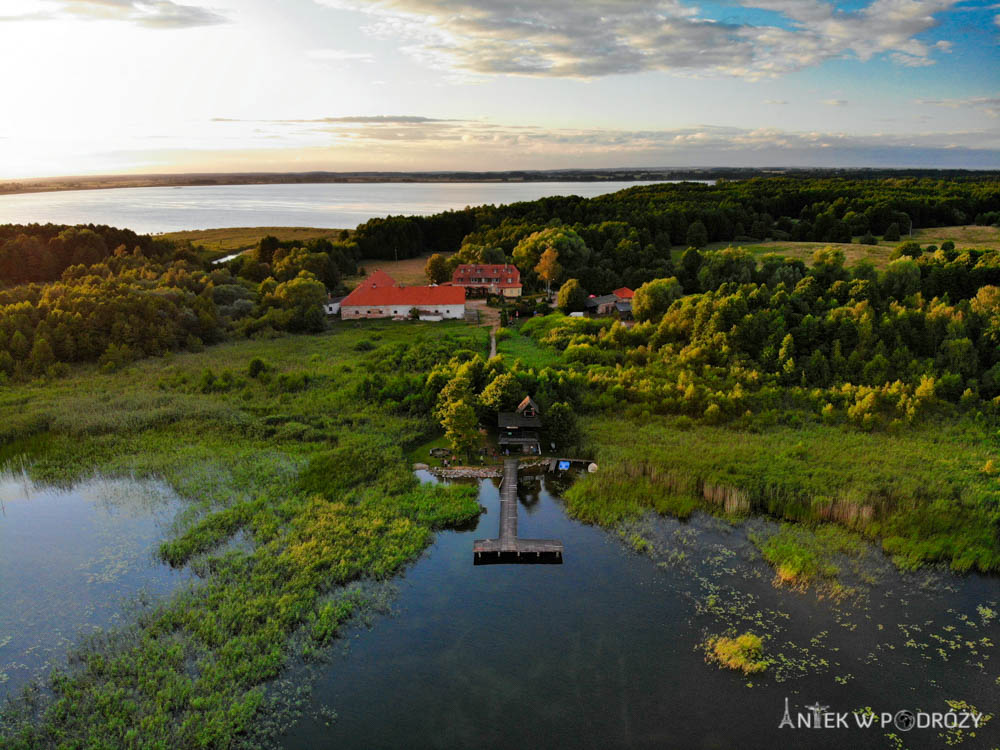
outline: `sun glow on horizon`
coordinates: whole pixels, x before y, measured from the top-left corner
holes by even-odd
[[[589,66],[589,75],[562,74],[512,60],[507,74],[502,59],[486,57],[492,43],[498,55],[506,55],[510,30],[490,30],[504,18],[487,0],[449,0],[455,7],[466,5],[478,25],[467,29],[413,22],[445,0],[353,0],[349,3],[290,0],[279,8],[262,0],[221,0],[202,7],[193,0],[147,4],[132,0],[9,0],[0,13],[0,62],[6,71],[4,94],[12,105],[0,112],[0,178],[147,172],[408,169],[482,169],[620,166],[828,163],[822,151],[836,148],[846,166],[860,163],[1000,167],[1000,99],[996,47],[968,45],[948,23],[928,26],[915,15],[887,19],[886,54],[871,54],[856,41],[857,52],[830,55],[817,48],[821,31],[834,41],[857,25],[843,13],[825,26],[794,18],[765,34],[746,30],[748,65],[767,65],[778,53],[797,56],[803,70],[762,77],[738,72],[642,69],[642,61],[621,61],[619,73],[596,51],[525,31],[525,49],[543,66],[549,58],[566,66]],[[585,33],[588,12],[602,9],[608,0],[558,1],[539,10],[547,22]],[[946,21],[953,2],[936,0],[926,6]],[[674,21],[664,9],[664,32],[694,16],[686,10]],[[666,8],[665,0],[635,0],[635,7]],[[630,34],[644,34],[624,15],[616,20]],[[666,57],[657,66],[682,65],[684,61]]]

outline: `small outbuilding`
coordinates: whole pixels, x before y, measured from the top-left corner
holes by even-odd
[[[324,310],[327,316],[337,315],[340,311],[342,300],[343,302],[344,297],[332,297],[332,295],[324,305]]]
[[[498,443],[501,449],[519,451],[523,453],[540,454],[540,442],[541,416],[537,404],[529,397],[525,397],[514,412],[501,412],[498,416]]]
[[[585,305],[587,313],[594,316],[602,316],[611,314],[614,310],[616,305],[619,300],[613,293],[599,296],[591,296],[586,300]]]

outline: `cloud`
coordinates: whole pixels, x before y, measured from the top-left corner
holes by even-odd
[[[982,112],[991,117],[1000,117],[1000,96],[994,97],[973,97],[961,99],[919,99],[915,100],[916,104],[931,106],[938,106],[956,109],[970,109]]]
[[[408,162],[408,155],[417,155],[426,161],[451,164],[468,156],[472,162],[493,159],[493,168],[518,168],[522,162],[532,163],[546,159],[553,163],[607,163],[614,166],[639,163],[655,166],[674,163],[673,158],[698,164],[696,156],[714,164],[751,162],[781,164],[782,155],[793,156],[796,163],[807,163],[810,158],[823,161],[819,154],[831,151],[859,156],[866,153],[895,153],[918,151],[939,153],[955,150],[985,150],[996,164],[1000,161],[1000,133],[966,132],[862,135],[840,132],[799,132],[770,128],[749,129],[703,125],[689,128],[643,130],[546,128],[530,125],[499,124],[475,120],[449,120],[411,116],[380,117],[360,116],[295,120],[266,120],[269,135],[280,134],[289,147],[304,146],[328,148],[331,152],[352,151]]]
[[[763,102],[768,105],[786,105],[789,103],[787,100],[773,99],[767,99]]]
[[[848,100],[840,99],[826,99],[823,103],[829,106],[835,106],[839,107],[848,105]]]
[[[435,122],[455,122],[451,120],[445,120],[421,116],[407,115],[362,115],[356,116],[330,117],[306,119],[289,119],[247,120],[235,118],[216,117],[212,118],[211,122],[246,122],[280,124],[324,124],[347,123],[394,124],[413,124]]]
[[[214,11],[202,7],[177,3],[172,0],[37,0],[35,10],[0,17],[0,21],[40,21],[70,18],[88,20],[112,20],[128,22],[148,28],[163,29],[187,28],[227,23],[228,19]]]
[[[375,36],[402,39],[404,50],[432,67],[480,75],[506,74],[585,78],[657,70],[691,74],[720,74],[751,78],[775,76],[820,64],[827,60],[852,55],[863,61],[884,53],[900,65],[929,64],[934,47],[917,38],[937,25],[935,16],[951,8],[958,0],[871,0],[867,6],[855,11],[839,10],[825,0],[739,0],[743,6],[774,11],[786,17],[786,27],[727,22],[703,16],[699,9],[680,0],[556,0],[520,5],[508,0],[314,0],[321,5],[367,13],[373,20],[366,30]]]
[[[370,53],[357,52],[335,49],[315,49],[306,52],[306,57],[312,60],[326,62],[356,61],[370,63],[374,62],[374,55]]]

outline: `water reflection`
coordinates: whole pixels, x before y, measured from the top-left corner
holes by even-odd
[[[154,559],[153,552],[180,507],[180,500],[164,484],[124,479],[92,479],[65,489],[34,485],[24,473],[0,472],[0,693],[0,699],[15,692],[36,677],[46,676],[51,666],[64,663],[67,649],[83,634],[122,623],[127,603],[138,595],[152,600],[169,592],[187,580],[190,574],[173,570]]]
[[[562,539],[566,552],[562,566],[472,566],[472,539],[494,531],[500,498],[494,482],[480,482],[480,501],[489,509],[478,531],[445,532],[401,580],[396,615],[348,637],[346,655],[336,657],[316,686],[312,717],[323,707],[337,711],[336,722],[306,717],[283,739],[286,748],[501,748],[520,747],[577,748],[766,748],[770,747],[885,748],[892,740],[882,731],[783,733],[777,729],[787,696],[794,711],[818,701],[842,712],[860,708],[947,710],[946,700],[963,700],[994,713],[998,694],[996,646],[1000,639],[996,610],[1000,581],[982,576],[957,577],[938,569],[903,575],[875,548],[847,583],[857,590],[840,598],[773,587],[773,573],[747,537],[774,527],[760,518],[739,526],[699,513],[688,522],[650,516],[622,530],[624,537],[641,532],[653,545],[648,553],[636,554],[609,532],[570,521],[557,497],[569,479],[544,475],[537,487],[522,488],[519,535]],[[746,676],[707,664],[699,644],[709,635],[748,630],[765,635],[768,654],[776,660],[765,675]],[[905,736],[905,747],[941,747],[957,739],[927,730]],[[995,747],[1000,737],[996,719],[964,746]]]
[[[592,197],[650,182],[601,182],[533,183],[406,183],[292,184],[127,188],[0,195],[0,210],[6,223],[26,223],[105,224],[128,228],[141,233],[179,231],[227,227],[286,226],[352,228],[373,218],[391,215],[427,215],[471,206],[535,200],[547,196],[570,195]]]

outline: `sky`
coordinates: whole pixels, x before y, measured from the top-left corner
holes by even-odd
[[[1000,2],[957,0],[533,0],[0,0],[0,90],[0,178],[167,172],[490,170],[625,167],[764,166],[1000,168]]]

